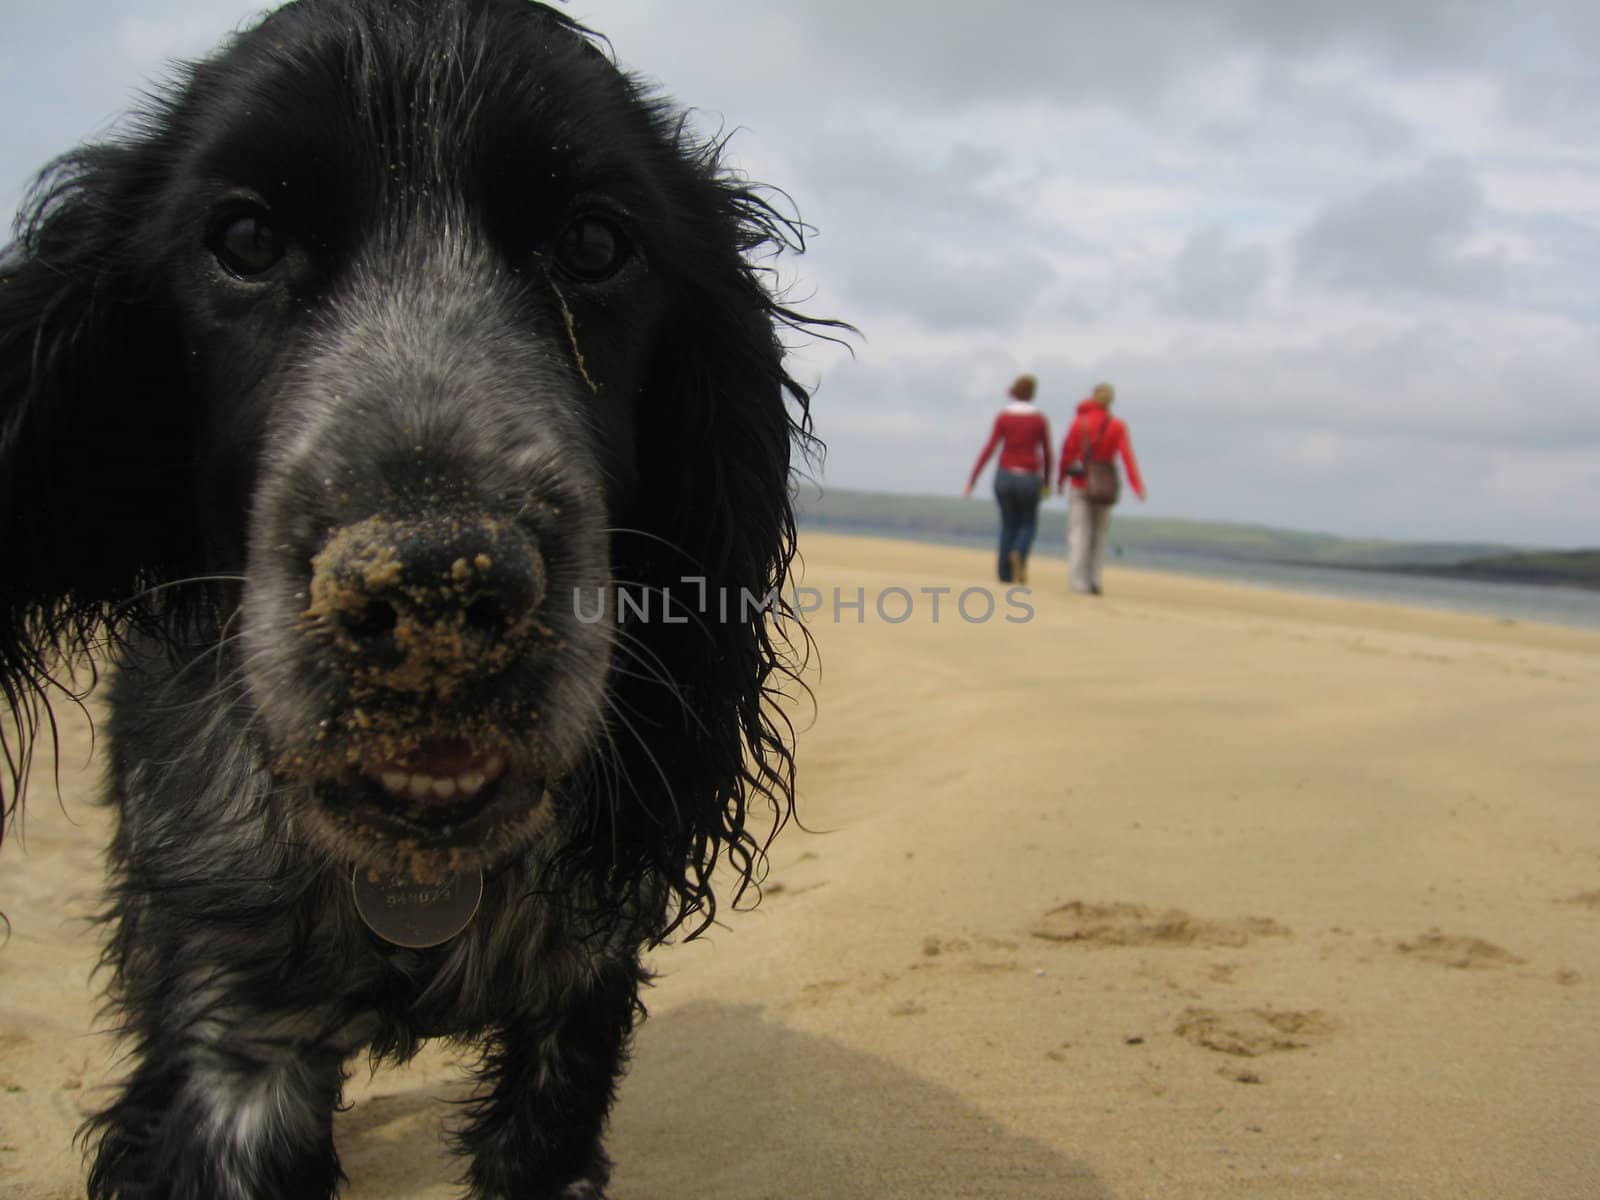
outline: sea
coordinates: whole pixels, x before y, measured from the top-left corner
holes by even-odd
[[[1500,619],[1600,630],[1600,591],[1571,587],[1477,581],[1390,572],[1252,561],[1207,555],[1117,547],[1114,526],[1107,564],[1197,576],[1226,582],[1313,595],[1474,614]],[[991,538],[914,536],[904,531],[828,524],[814,526],[826,531],[966,546],[993,546]],[[1034,558],[1065,559],[1064,546],[1043,539],[1035,544]]]

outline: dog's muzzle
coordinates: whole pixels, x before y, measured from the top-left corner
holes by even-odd
[[[306,621],[323,632],[338,661],[333,665],[351,680],[352,692],[431,693],[445,700],[462,687],[504,669],[527,641],[546,588],[545,563],[534,542],[518,528],[484,516],[437,515],[413,521],[375,516],[335,530],[313,561]]]
[[[548,630],[538,616],[549,583],[544,559],[534,539],[519,527],[484,515],[447,512],[410,519],[376,515],[334,530],[312,560],[308,602],[300,626],[338,690],[336,729],[315,793],[326,816],[354,838],[421,849],[490,848],[503,830],[525,822],[545,804],[545,781],[537,712],[518,709],[524,689],[509,686]]]

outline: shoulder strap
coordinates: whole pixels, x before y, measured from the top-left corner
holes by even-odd
[[[1096,433],[1094,441],[1084,455],[1086,461],[1092,460],[1104,439],[1109,435],[1113,420],[1109,411],[1105,411],[1105,418],[1100,430]]]

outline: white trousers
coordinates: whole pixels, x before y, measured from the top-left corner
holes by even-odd
[[[1067,517],[1069,583],[1072,591],[1086,593],[1099,589],[1107,534],[1111,510],[1110,506],[1090,504],[1075,488],[1070,496]]]

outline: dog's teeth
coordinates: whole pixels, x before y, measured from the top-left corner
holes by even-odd
[[[476,797],[489,784],[500,778],[507,768],[506,757],[497,753],[488,756],[467,769],[452,775],[436,774],[426,771],[408,771],[397,765],[372,770],[368,777],[381,784],[385,791],[398,798],[416,801],[449,801],[458,797]]]

